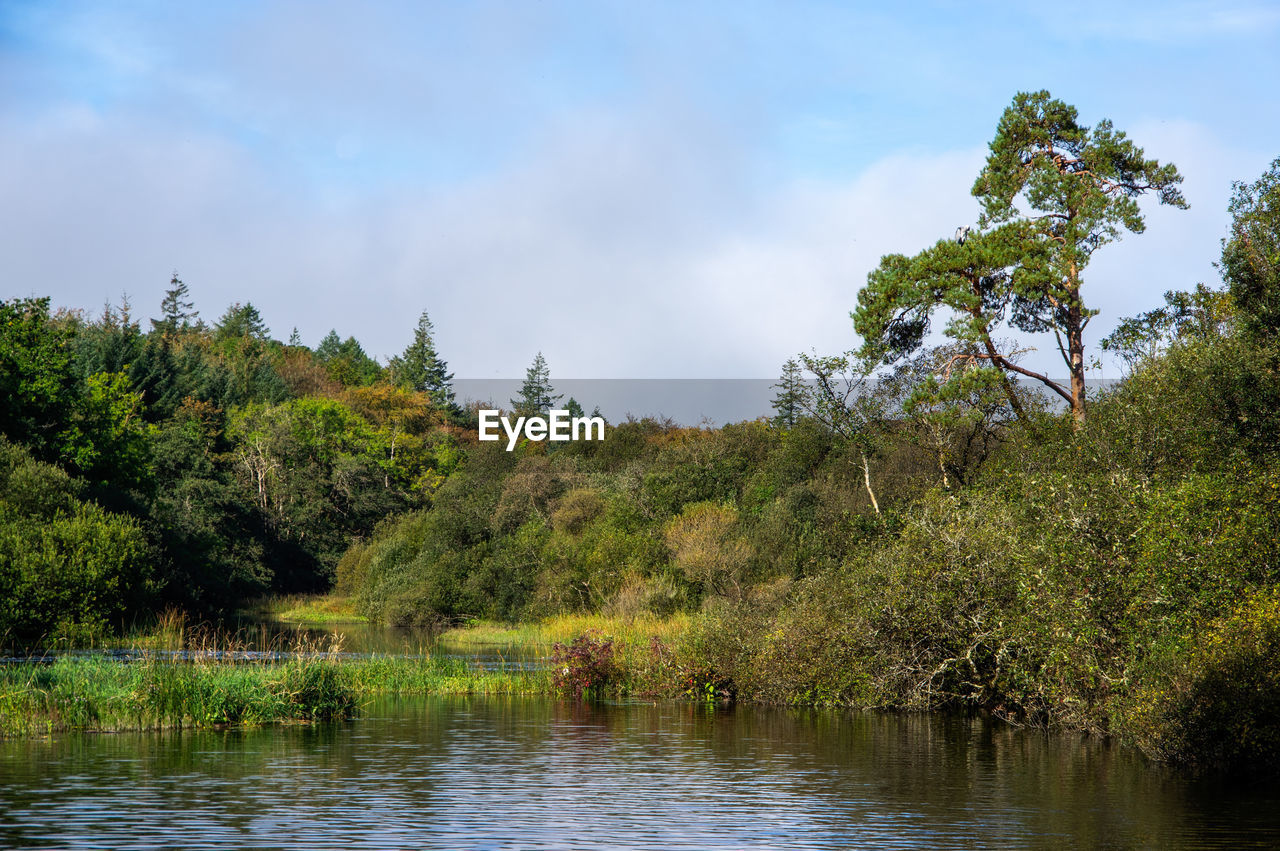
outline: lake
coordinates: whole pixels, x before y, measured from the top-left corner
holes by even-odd
[[[451,848],[937,848],[1006,847],[1211,848],[1268,847],[1280,842],[1280,788],[1275,784],[1231,784],[1149,764],[1134,752],[1074,736],[1046,736],[972,719],[664,703],[583,704],[549,699],[416,698],[374,702],[359,720],[338,724],[142,734],[77,734],[0,743],[0,845],[79,848],[234,847]]]

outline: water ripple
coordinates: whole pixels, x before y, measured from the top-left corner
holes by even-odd
[[[1130,753],[1076,738],[1047,738],[967,720],[754,709],[723,710],[682,704],[592,706],[535,699],[436,698],[376,703],[367,719],[344,724],[252,730],[59,737],[51,741],[0,742],[0,844],[38,847],[137,849],[255,847],[514,849],[563,848],[667,849],[1065,847],[1263,847],[1280,829],[1275,786],[1232,789],[1147,765]]]

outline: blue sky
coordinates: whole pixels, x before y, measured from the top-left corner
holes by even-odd
[[[1071,4],[934,3],[897,11],[885,4],[821,3],[31,3],[0,1],[0,252],[0,296],[49,294],[58,305],[93,310],[127,292],[140,316],[154,315],[171,272],[179,271],[209,321],[234,301],[252,301],[282,339],[294,325],[312,346],[332,327],[382,357],[404,348],[420,310],[430,310],[442,352],[460,377],[518,376],[540,349],[560,377],[763,377],[797,351],[835,352],[857,346],[848,316],[867,273],[885,252],[916,252],[977,215],[969,191],[1001,112],[1016,91],[1044,88],[1077,107],[1086,123],[1109,117],[1151,155],[1180,166],[1191,211],[1150,208],[1147,231],[1101,251],[1086,274],[1086,296],[1103,312],[1088,331],[1093,345],[1119,317],[1155,306],[1164,290],[1212,281],[1231,180],[1253,180],[1280,151],[1280,3]],[[1050,341],[1030,358],[1051,368]]]

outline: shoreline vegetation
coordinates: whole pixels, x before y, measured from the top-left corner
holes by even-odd
[[[0,737],[37,736],[63,732],[112,732],[347,720],[359,717],[361,706],[373,697],[436,695],[517,695],[669,698],[686,695],[670,676],[670,659],[652,649],[679,639],[689,623],[687,616],[626,622],[583,615],[558,618],[539,624],[480,624],[445,630],[434,639],[439,645],[498,647],[519,651],[523,660],[535,652],[547,664],[529,665],[519,662],[483,667],[456,657],[426,654],[343,654],[341,633],[266,647],[205,626],[187,627],[182,616],[171,613],[154,629],[128,640],[128,662],[107,655],[54,653],[27,661],[0,665]],[[299,625],[298,612],[344,615],[342,599],[292,597],[260,602],[251,612],[268,615],[278,624]]]
[[[0,736],[37,736],[63,732],[113,732],[356,719],[365,700],[380,695],[530,695],[551,693],[549,672],[529,670],[484,671],[458,660],[380,656],[357,660],[338,659],[324,654],[303,655],[282,663],[250,664],[211,659],[179,660],[152,654],[130,663],[101,658],[61,657],[47,664],[32,663],[0,667]]]
[[[877,709],[984,713],[1018,726],[1110,736],[1159,760],[1280,772],[1280,158],[1253,183],[1234,183],[1219,263],[1222,287],[1180,282],[1148,311],[1116,321],[1099,345],[1125,372],[1106,388],[1089,387],[1092,253],[1124,235],[1142,233],[1144,205],[1185,206],[1176,167],[1156,161],[1106,120],[1083,126],[1075,109],[1043,92],[1019,93],[1004,112],[973,190],[983,215],[913,255],[887,254],[859,291],[851,319],[861,347],[836,355],[801,354],[783,365],[771,416],[712,428],[647,418],[605,424],[603,441],[479,441],[479,413],[495,401],[459,403],[425,311],[406,350],[383,365],[334,329],[315,347],[274,336],[253,304],[234,304],[206,323],[177,273],[146,330],[126,301],[94,318],[35,297],[0,300],[0,638],[7,647],[86,646],[142,628],[166,610],[221,624],[265,596],[259,612],[297,624],[425,627],[461,644],[482,639],[551,648],[549,673],[479,673],[417,660],[359,660],[313,653],[291,665],[182,662],[163,656],[165,623],[137,638],[153,658],[116,667],[83,659],[4,669],[0,708],[14,730],[340,717],[377,689],[524,688],[571,696],[627,694]],[[506,412],[528,418],[563,409],[580,418],[595,400],[561,399],[540,353]],[[1056,344],[1070,379],[1056,380],[1025,352]]]
[[[202,625],[188,629],[183,615],[170,612],[154,629],[130,638],[131,662],[95,655],[60,655],[0,666],[0,737],[30,737],[66,732],[113,732],[349,720],[359,717],[363,704],[380,696],[499,695],[759,703],[868,710],[977,712],[1018,725],[1113,736],[1159,760],[1215,766],[1258,766],[1222,749],[1223,743],[1269,749],[1274,730],[1254,723],[1252,713],[1270,711],[1280,672],[1267,662],[1280,646],[1280,593],[1252,597],[1213,627],[1203,644],[1177,663],[1185,676],[1140,693],[1110,731],[1081,725],[1025,724],[990,706],[879,701],[872,690],[840,692],[812,684],[823,675],[822,660],[792,652],[778,658],[776,643],[793,641],[785,626],[736,646],[738,660],[715,657],[725,645],[725,612],[628,617],[577,614],[518,624],[478,622],[438,631],[431,643],[437,648],[506,648],[519,661],[486,668],[462,658],[430,654],[343,654],[341,628],[322,639],[300,637],[291,644],[265,647]],[[330,595],[294,597],[261,601],[251,610],[279,625],[300,626],[298,612],[348,617],[351,601]],[[790,668],[766,670],[749,679],[749,665],[782,662]],[[245,661],[242,656],[265,650],[281,653],[268,661]],[[809,652],[830,653],[831,641],[811,645]],[[544,666],[523,664],[531,655],[546,661]],[[1234,737],[1219,735],[1225,725]]]

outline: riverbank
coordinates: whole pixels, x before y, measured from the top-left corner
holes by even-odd
[[[551,694],[554,690],[551,674],[544,670],[481,670],[456,659],[429,657],[375,657],[352,660],[329,655],[302,655],[283,663],[249,664],[218,658],[183,658],[154,654],[129,664],[98,657],[61,657],[48,664],[36,662],[0,666],[0,736],[35,736],[68,731],[107,732],[172,728],[199,728],[348,719],[358,716],[363,702],[381,695],[520,695]]]
[[[693,620],[688,616],[624,619],[593,615],[562,616],[531,624],[478,623],[441,632],[434,641],[440,647],[480,650],[492,647],[513,657],[544,659],[547,664],[503,663],[481,665],[455,655],[343,654],[344,635],[333,621],[331,641],[291,640],[281,633],[251,644],[168,613],[151,629],[131,637],[130,661],[88,654],[0,666],[0,736],[35,736],[67,731],[114,731],[343,720],[359,716],[362,704],[375,697],[398,695],[502,695],[679,697],[694,694],[676,661],[676,650]],[[279,626],[299,626],[298,612],[341,612],[342,601],[327,597],[293,597],[262,601],[258,610]],[[252,655],[265,650],[271,654],[255,662]]]
[[[566,615],[526,624],[475,623],[425,637],[420,650],[403,653],[347,653],[340,627],[318,641],[314,629],[277,633],[269,654],[245,650],[232,639],[168,616],[137,642],[128,660],[80,655],[0,667],[0,736],[31,736],[63,731],[109,731],[340,720],[355,717],[370,699],[385,695],[511,695],[661,699],[917,711],[978,712],[1021,726],[1090,732],[1135,746],[1156,760],[1270,770],[1280,749],[1268,695],[1278,694],[1274,663],[1280,644],[1280,596],[1252,595],[1225,618],[1212,622],[1202,637],[1202,647],[1162,657],[1132,683],[1116,683],[1107,702],[1072,719],[1012,715],[1007,706],[960,700],[945,690],[903,689],[890,668],[876,676],[866,633],[849,629],[849,612],[838,589],[814,587],[788,604],[750,599],[694,615],[625,618],[600,615]],[[293,604],[323,610],[334,606],[319,598]]]

